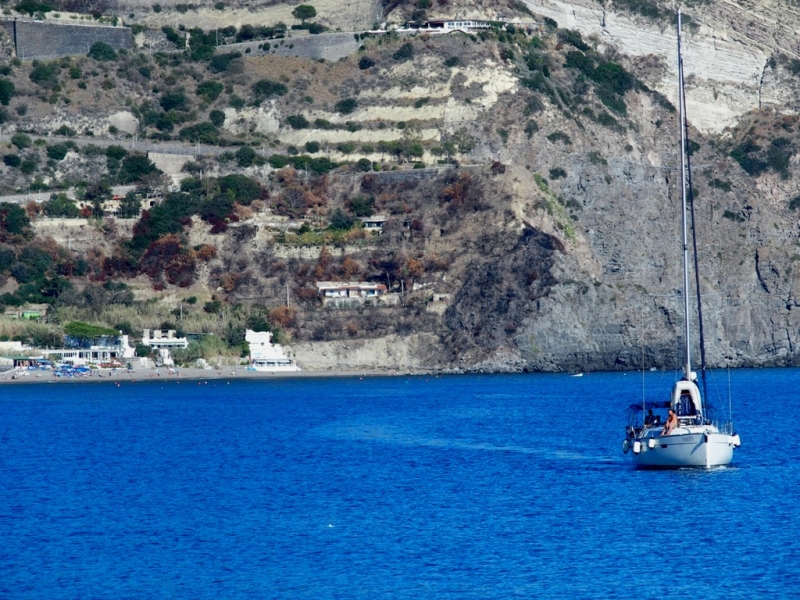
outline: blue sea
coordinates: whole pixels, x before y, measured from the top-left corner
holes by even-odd
[[[196,382],[50,383],[0,386],[0,599],[245,598],[373,599],[638,598],[679,599],[800,598],[800,439],[793,425],[800,422],[800,369],[712,371],[709,397],[727,412],[729,399],[742,443],[732,467],[713,471],[636,471],[621,451],[627,406],[642,399],[665,399],[675,373],[587,374],[581,378],[543,374],[478,376],[329,378]]]

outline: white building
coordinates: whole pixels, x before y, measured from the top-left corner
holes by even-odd
[[[383,229],[384,225],[387,220],[387,217],[382,215],[375,215],[370,217],[362,217],[361,219],[363,226],[366,231],[379,233],[377,234],[381,236]]]
[[[288,372],[301,370],[292,359],[286,356],[282,348],[279,344],[272,344],[271,341],[273,334],[270,332],[258,332],[247,329],[245,336],[245,341],[249,344],[251,363],[251,369],[259,371],[279,371]]]
[[[184,349],[188,347],[189,343],[187,338],[183,337],[181,338],[175,337],[176,330],[155,330],[143,329],[142,344],[150,347],[154,349],[163,349],[167,350],[180,349]]]
[[[120,335],[115,342],[98,345],[92,345],[87,348],[44,349],[36,351],[43,356],[60,356],[61,362],[77,366],[89,364],[105,365],[112,366],[135,357],[135,348],[130,346],[128,335]]]
[[[181,338],[175,337],[176,330],[155,330],[143,329],[142,344],[148,346],[157,351],[161,363],[168,366],[175,365],[171,355],[171,351],[177,349],[184,349],[188,347],[189,343],[187,338],[183,337]]]
[[[349,298],[366,298],[382,296],[386,294],[388,290],[386,285],[369,282],[343,282],[321,281],[316,283],[319,293],[324,299]]]
[[[431,29],[438,33],[462,32],[467,33],[475,31],[486,30],[491,28],[491,23],[487,21],[467,20],[431,20],[426,22],[425,29]]]

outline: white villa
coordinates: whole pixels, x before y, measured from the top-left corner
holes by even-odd
[[[168,366],[174,364],[170,352],[175,349],[184,349],[188,347],[189,343],[186,337],[179,338],[175,336],[176,330],[157,330],[143,329],[142,344],[157,350],[163,364]]]
[[[161,350],[183,349],[187,348],[189,344],[188,339],[184,337],[181,338],[175,337],[176,330],[157,330],[143,329],[142,344],[152,348]]]
[[[251,363],[251,369],[259,371],[275,371],[289,372],[301,370],[292,359],[286,356],[280,344],[271,344],[272,332],[258,332],[247,329],[245,335],[245,341],[249,344]]]
[[[44,357],[60,356],[60,361],[75,366],[79,366],[88,364],[107,365],[117,364],[135,357],[135,348],[130,346],[128,335],[120,335],[116,340],[104,344],[92,345],[86,348],[45,349],[36,351]]]

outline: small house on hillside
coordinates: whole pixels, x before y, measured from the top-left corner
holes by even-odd
[[[375,216],[361,218],[362,223],[365,230],[371,232],[375,232],[382,235],[384,225],[387,221],[387,217],[382,215],[373,215]]]
[[[379,299],[387,295],[388,291],[386,285],[369,282],[346,282],[322,281],[316,283],[318,292],[322,298],[324,304],[331,302],[342,302],[340,301],[359,303],[369,299]]]
[[[461,32],[470,32],[491,29],[491,23],[487,21],[465,20],[430,20],[425,23],[425,29],[432,29],[442,33]]]

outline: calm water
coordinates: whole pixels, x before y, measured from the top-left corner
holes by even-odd
[[[743,441],[732,468],[716,471],[635,472],[621,452],[627,405],[642,398],[642,374],[537,375],[214,382],[25,385],[0,387],[0,598],[585,598],[800,598],[800,441],[791,424],[800,422],[800,370],[732,371],[734,417]],[[672,383],[673,374],[647,373],[647,398],[664,398]],[[713,373],[710,397],[727,406],[728,374]]]

